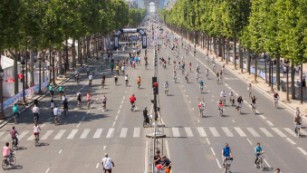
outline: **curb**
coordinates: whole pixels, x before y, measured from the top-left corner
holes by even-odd
[[[6,125],[6,123],[7,125],[9,121],[13,119],[13,114],[12,114],[7,117],[6,118],[4,121],[0,122],[0,129]],[[67,82],[69,80],[75,76],[73,73],[72,75],[71,75],[67,78],[58,84],[58,86],[53,89],[57,89],[59,86],[60,85]],[[31,103],[20,111],[20,114],[25,111],[29,108],[33,106],[34,104],[32,101]],[[49,92],[47,92],[43,94],[37,98],[38,101],[42,100]],[[83,69],[87,67],[89,65],[84,65],[80,67],[79,66],[78,71]]]

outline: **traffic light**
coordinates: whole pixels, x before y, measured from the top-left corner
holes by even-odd
[[[158,94],[159,92],[158,88],[160,88],[158,86],[157,77],[152,77],[152,83],[154,94]]]

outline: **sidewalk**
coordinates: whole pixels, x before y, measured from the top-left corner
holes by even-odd
[[[23,104],[19,104],[19,108],[20,112],[21,113],[27,109],[28,108],[32,106],[35,99],[41,100],[43,98],[49,93],[47,88],[43,89],[42,88],[43,94],[41,95],[35,94],[30,97],[26,97],[27,106]],[[71,70],[73,69],[70,70],[66,72],[66,77],[65,77],[62,75],[58,75],[55,81],[55,82],[57,85],[58,86],[65,82],[69,79],[73,77],[74,75],[75,70]],[[14,105],[11,105],[11,106],[4,110],[4,114],[6,117],[6,119],[4,120],[0,120],[0,128],[6,124],[7,122],[11,120],[12,112],[12,106]],[[83,66],[78,66],[74,69],[76,69],[80,70],[84,68],[88,65],[95,63],[97,61],[89,59],[87,64],[83,64]],[[21,100],[20,100],[21,102],[23,101]],[[55,87],[54,89],[56,89]]]
[[[225,64],[225,68],[229,70],[240,79],[246,82],[246,84],[251,83],[252,83],[253,88],[256,88],[264,92],[269,97],[273,98],[273,91],[272,93],[271,88],[266,82],[265,84],[265,80],[259,77],[257,78],[257,82],[254,81],[254,75],[249,75],[245,68],[242,74],[241,71],[238,67],[236,71],[232,62],[229,62],[227,65],[224,60],[222,63],[220,56],[216,59],[216,63],[222,66],[224,64]],[[274,91],[278,91],[281,101],[289,110],[291,112],[295,115],[295,111],[296,107],[299,107],[302,114],[302,115],[307,116],[307,107],[305,101],[302,105],[299,100],[295,100],[291,99],[291,95],[288,97],[290,97],[290,101],[288,103],[286,96],[286,92],[279,91],[277,89],[275,84],[274,86]],[[207,51],[206,49],[202,49],[198,44],[197,47],[197,51],[203,53],[201,54],[206,55]],[[167,29],[167,30],[177,36],[181,37],[180,35],[173,31],[168,28]],[[305,69],[304,73],[306,73],[307,65],[307,64],[303,64],[303,70]],[[184,38],[183,40],[189,44],[194,44],[190,41]],[[217,55],[209,53],[209,57],[217,57]],[[307,91],[305,89],[305,95]]]

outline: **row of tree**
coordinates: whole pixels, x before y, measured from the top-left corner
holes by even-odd
[[[257,59],[261,53],[265,53],[277,60],[277,67],[279,67],[280,58],[284,58],[291,62],[292,72],[295,65],[299,65],[307,61],[307,1],[305,0],[178,0],[171,10],[165,10],[160,12],[161,16],[170,27],[184,35],[184,31],[188,35],[194,35],[196,43],[200,34],[203,39],[203,46],[207,46],[208,50],[211,40],[213,43],[213,51],[222,58],[222,60],[226,59],[226,64],[229,60],[229,49],[230,41],[233,45],[234,57],[240,57],[240,67],[243,71],[242,51],[247,51],[249,56],[251,51],[254,54],[256,70],[257,69]],[[279,68],[277,68],[277,88],[280,89],[280,75]],[[248,72],[250,72],[250,64],[251,58],[248,57]],[[239,47],[239,55],[237,55],[236,47]],[[292,78],[293,83],[292,88],[294,88],[294,74]],[[257,77],[257,71],[255,72],[255,81]],[[237,65],[234,61],[235,69]],[[291,97],[296,97],[293,93]]]
[[[30,66],[30,84],[34,85],[34,71],[33,67],[34,59],[34,53],[42,56],[42,58],[48,57],[51,66],[54,66],[53,58],[52,52],[56,52],[65,58],[60,58],[60,64],[64,64],[65,71],[71,67],[74,68],[77,62],[81,64],[89,58],[96,54],[98,55],[99,49],[103,49],[103,38],[112,32],[116,29],[129,25],[135,25],[141,21],[145,14],[143,11],[129,9],[127,4],[122,0],[1,0],[0,5],[0,53],[8,50],[14,61],[15,80],[19,72],[17,72],[17,61],[20,61],[20,57],[22,56],[29,60]],[[68,39],[73,39],[72,48],[72,63],[69,62],[68,51]],[[18,93],[18,82],[15,82],[15,93]],[[74,50],[75,43],[78,43],[78,53]],[[90,50],[91,46],[96,49]]]

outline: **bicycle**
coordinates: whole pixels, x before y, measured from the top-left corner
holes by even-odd
[[[294,130],[296,135],[298,136],[296,137],[300,137],[301,124],[300,123],[296,123],[295,121],[295,130]]]
[[[200,117],[204,117],[204,106],[206,105],[203,105],[203,106],[199,108]]]
[[[7,157],[3,159],[2,164],[2,169],[4,170],[8,170],[8,168],[9,166],[14,167],[15,164],[16,166],[16,158],[13,153],[9,153],[11,154]]]
[[[274,106],[277,110],[278,106],[279,98],[274,98]]]
[[[16,135],[12,140],[12,149],[14,150],[18,150],[18,136],[16,133]]]
[[[262,170],[266,169],[265,168],[264,157],[263,152],[259,154],[258,157],[257,161],[256,162],[256,167]]]
[[[222,118],[223,116],[223,106],[218,106],[219,113]]]
[[[233,158],[227,157],[224,159],[223,165],[225,172],[226,173],[231,173],[231,172],[230,168],[233,160]]]

